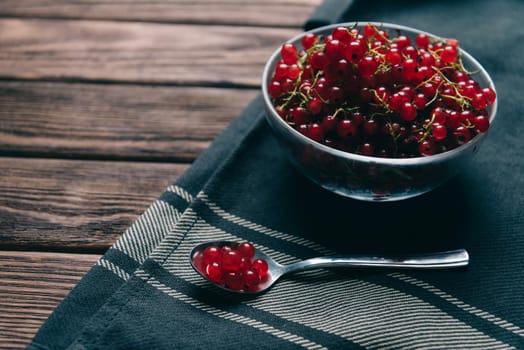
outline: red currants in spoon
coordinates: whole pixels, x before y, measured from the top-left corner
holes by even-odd
[[[239,243],[224,241],[218,241],[200,244],[193,249],[190,255],[190,262],[194,269],[206,279],[225,290],[240,293],[260,293],[271,287],[282,275],[312,269],[334,267],[355,267],[427,269],[449,268],[467,266],[469,261],[468,253],[463,249],[450,251],[400,257],[387,257],[356,255],[350,256],[330,256],[313,258],[286,265],[282,265],[276,262],[270,257],[247,242]]]

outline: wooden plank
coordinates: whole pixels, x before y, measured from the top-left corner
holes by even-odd
[[[41,325],[45,321],[52,311],[77,283],[80,279],[98,259],[100,255],[29,252],[0,251],[0,316],[0,349],[6,349],[25,348]]]
[[[150,23],[92,21],[0,19],[0,78],[37,79],[128,82],[229,86],[238,85],[259,88],[263,67],[272,52],[278,48],[282,42],[298,33],[299,29],[225,26],[205,26],[154,24]]]
[[[140,214],[159,196],[168,185],[187,169],[188,165],[173,164],[63,160],[11,158],[0,158],[0,249],[80,251],[101,252],[107,249],[135,219]]]
[[[173,1],[163,0],[152,2],[103,0],[92,1],[48,0],[3,0],[0,9],[0,15],[9,16],[51,18],[72,18],[140,21],[160,21],[178,23],[221,24],[251,25],[262,26],[288,26],[300,27],[316,6],[320,4],[321,0],[268,0],[260,1],[216,0],[177,0]]]
[[[209,146],[210,142],[224,129],[257,94],[257,90],[149,86],[84,84],[33,82],[7,82],[0,83],[0,155],[24,155],[52,157],[119,159],[169,161],[191,161]]]

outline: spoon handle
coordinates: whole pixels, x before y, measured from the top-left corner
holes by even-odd
[[[318,268],[339,267],[370,267],[420,269],[434,269],[467,266],[469,261],[469,256],[466,250],[461,249],[450,251],[419,255],[411,255],[403,257],[384,257],[359,255],[351,256],[330,256],[313,258],[290,264],[285,266],[285,273],[289,273]]]

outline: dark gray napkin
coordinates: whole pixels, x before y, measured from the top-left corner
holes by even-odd
[[[264,119],[262,99],[257,98],[172,187],[160,197],[104,256],[56,310],[36,336],[30,348],[40,349],[71,348],[75,349],[228,348],[250,347],[255,348],[295,347],[318,348],[524,348],[524,214],[524,179],[519,175],[524,173],[522,104],[519,97],[524,85],[521,65],[523,29],[520,20],[524,4],[518,1],[426,2],[357,2],[350,12],[352,17],[332,20],[372,20],[405,24],[445,36],[458,37],[464,48],[476,57],[492,75],[499,95],[499,114],[486,141],[469,169],[442,187],[424,196],[397,203],[365,203],[342,198],[320,189],[298,174],[282,155]],[[415,272],[361,270],[314,271],[287,277],[264,295],[248,299],[227,295],[201,279],[190,267],[188,255],[193,245],[212,239],[248,240],[269,251],[281,262],[334,253],[400,253],[425,252],[463,247],[469,250],[472,262],[467,269]]]

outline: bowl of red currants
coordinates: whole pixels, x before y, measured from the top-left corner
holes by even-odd
[[[301,173],[325,189],[347,197],[369,201],[396,201],[423,194],[441,185],[466,167],[486,136],[496,114],[497,100],[494,84],[486,71],[472,56],[462,49],[456,39],[444,38],[405,26],[382,23],[365,22],[335,24],[304,33],[290,40],[277,49],[266,64],[263,75],[262,87],[266,110],[266,118],[274,134],[292,162]]]

